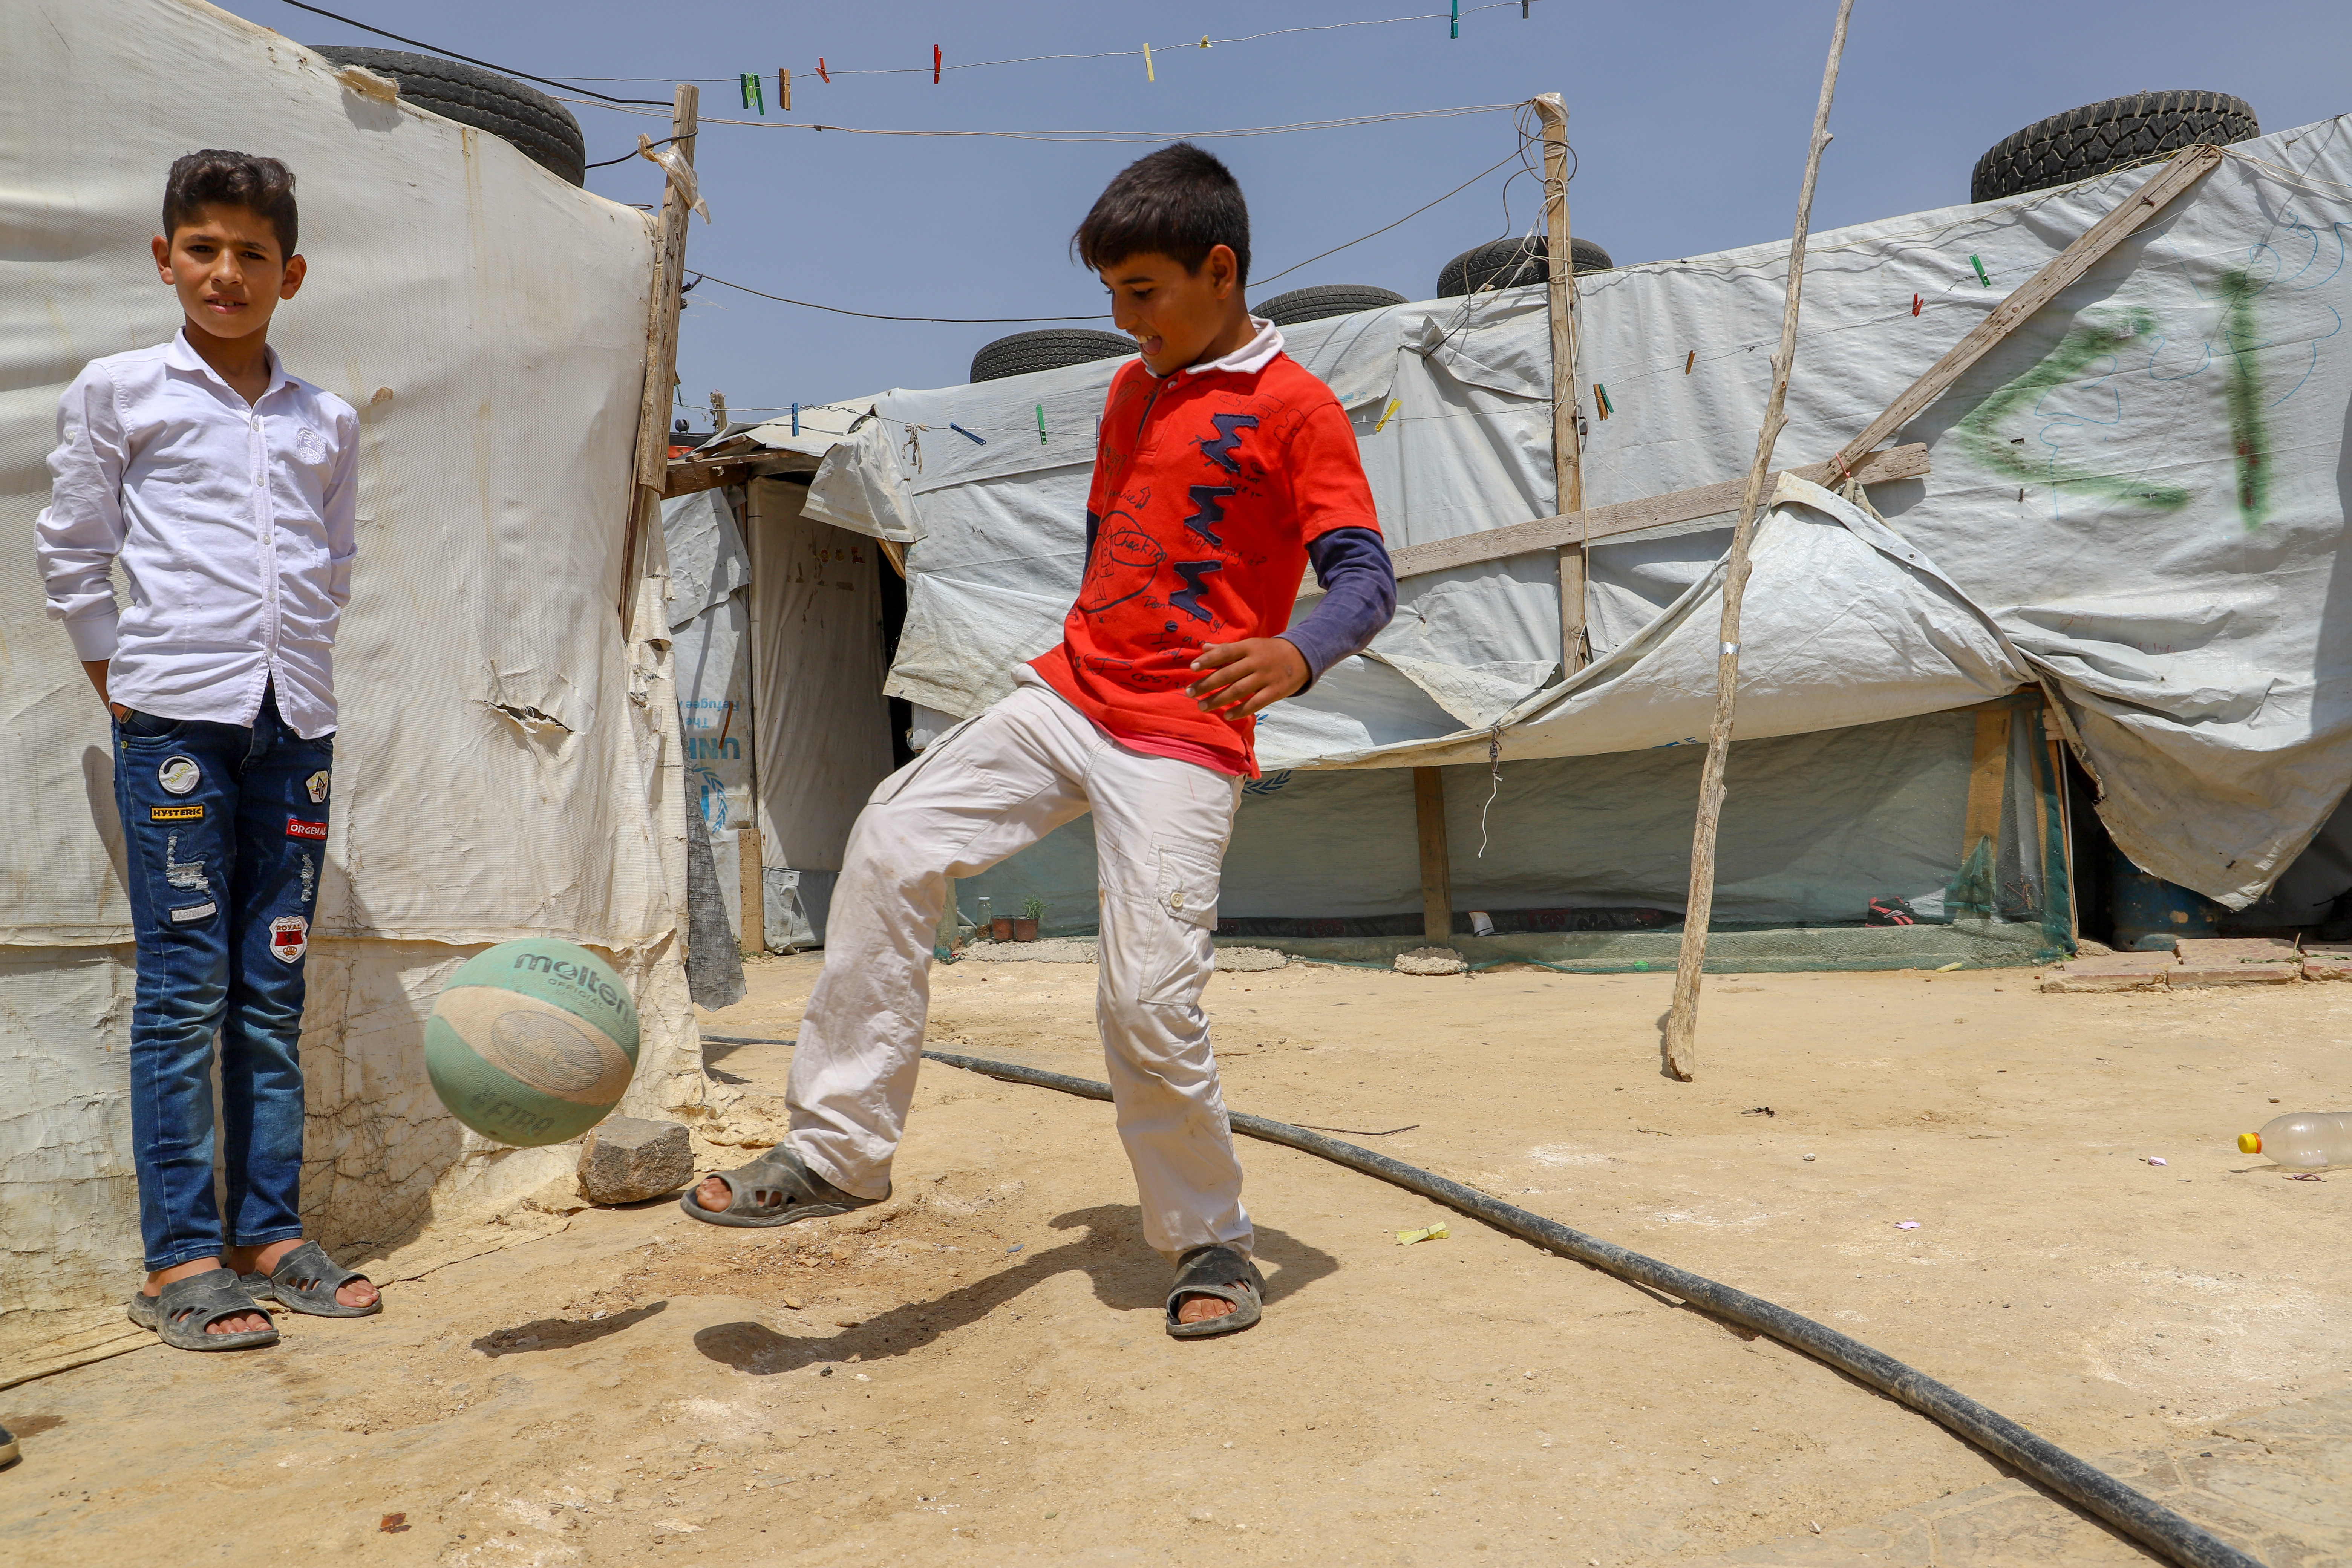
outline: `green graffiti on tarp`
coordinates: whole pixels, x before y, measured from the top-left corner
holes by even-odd
[[[2060,467],[2053,450],[2046,459],[2038,459],[2015,439],[2000,432],[2014,414],[2039,415],[2039,405],[2049,393],[2073,385],[2094,389],[2115,373],[2116,363],[2087,376],[2084,374],[2103,360],[2118,362],[2123,346],[2156,327],[2147,311],[2134,310],[2120,323],[2085,322],[2071,330],[2045,357],[1985,398],[1955,427],[1974,458],[1982,465],[2021,483],[2074,486],[2162,511],[2177,510],[2189,500],[2189,490],[2133,476],[2079,473]],[[2120,420],[2120,394],[2109,393],[2117,399],[2116,420],[2092,421],[2058,416],[2060,423],[2115,424]]]
[[[2254,350],[2266,345],[2254,320],[2253,299],[2261,288],[2245,270],[2233,270],[2223,274],[2223,291],[2227,300],[2223,327],[2231,359],[2227,397],[2237,476],[2237,502],[2242,520],[2249,531],[2259,528],[2267,515],[2267,438]]]

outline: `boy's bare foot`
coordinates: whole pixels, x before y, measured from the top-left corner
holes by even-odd
[[[725,1181],[714,1176],[705,1180],[696,1190],[695,1198],[698,1205],[709,1212],[725,1211],[732,1198],[730,1190]]]
[[[288,1254],[302,1245],[300,1237],[269,1244],[259,1247],[229,1247],[224,1250],[223,1262],[242,1273],[270,1274]],[[363,1279],[352,1279],[336,1291],[335,1300],[345,1307],[362,1308],[373,1304],[379,1299],[376,1286]],[[157,1276],[159,1280],[169,1276]]]
[[[148,1274],[141,1293],[150,1299],[159,1297],[163,1286],[181,1279],[220,1268],[223,1265],[219,1259],[200,1259]],[[257,1312],[223,1318],[205,1326],[205,1332],[215,1335],[265,1331],[271,1326],[267,1314]]]

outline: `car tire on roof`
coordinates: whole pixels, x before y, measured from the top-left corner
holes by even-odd
[[[1971,176],[1970,201],[1981,202],[2042,190],[2089,178],[2142,161],[2163,157],[2196,143],[2229,144],[2261,134],[2254,109],[2242,99],[2218,92],[2180,90],[2140,93],[2089,104],[2036,122],[2002,140],[1980,156]]]
[[[1447,263],[1439,275],[1435,298],[1452,298],[1492,289],[1503,289],[1549,281],[1548,237],[1535,236],[1493,241],[1463,253]],[[1604,248],[1587,239],[1571,236],[1570,246],[1575,275],[1613,268],[1615,263]]]
[[[1048,329],[1014,333],[985,344],[972,357],[970,378],[973,384],[1108,359],[1131,356],[1137,352],[1134,339],[1123,333],[1078,329]]]
[[[466,63],[411,52],[337,45],[311,45],[309,50],[335,66],[357,66],[396,81],[400,98],[419,108],[501,138],[553,174],[574,185],[584,184],[585,142],[576,120],[563,105],[526,84]]]
[[[1406,302],[1405,297],[1388,289],[1368,285],[1337,284],[1300,288],[1274,297],[1255,307],[1252,313],[1281,326],[1292,326],[1325,319],[1383,309]]]

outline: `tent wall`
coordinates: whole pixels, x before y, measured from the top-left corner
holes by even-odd
[[[856,815],[892,766],[878,574],[890,570],[874,540],[803,516],[807,484],[761,479],[753,485],[760,710],[758,713],[759,806],[768,948],[779,950],[821,944],[830,899]]]
[[[299,177],[309,281],[272,331],[286,364],[361,411],[359,551],[336,660],[341,715],[330,839],[314,924],[303,1049],[310,1100],[305,1216],[326,1242],[359,1257],[446,1208],[548,1178],[572,1151],[499,1152],[468,1140],[431,1097],[418,1044],[438,980],[482,945],[523,933],[565,936],[605,953],[630,981],[646,1024],[632,1105],[679,1104],[701,1092],[674,934],[683,839],[676,711],[656,624],[631,643],[615,611],[652,278],[648,218],[562,183],[496,138],[346,89],[327,65],[276,34],[192,0],[28,0],[0,9],[0,181],[9,239],[0,274],[0,529],[19,542],[0,579],[0,1353],[41,1337],[74,1310],[119,1301],[138,1265],[125,1094],[130,935],[105,720],[59,626],[46,620],[29,546],[59,392],[89,358],[164,341],[180,321],[147,256],[166,167],[194,147],[230,146],[284,158]]]

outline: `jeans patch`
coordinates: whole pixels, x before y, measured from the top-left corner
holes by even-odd
[[[320,770],[311,773],[306,782],[305,788],[310,802],[315,805],[324,804],[329,793],[331,778],[329,770]]]
[[[192,891],[209,892],[209,884],[205,874],[205,862],[201,858],[184,862],[178,860],[176,854],[179,834],[174,832],[168,835],[165,856],[165,875],[167,883],[172,887]]]
[[[205,805],[200,803],[169,806],[153,806],[150,808],[150,820],[159,822],[194,821],[201,820],[205,816]]]
[[[157,773],[158,782],[166,792],[173,795],[184,795],[194,790],[202,781],[202,771],[193,759],[182,754],[174,754],[160,764]]]
[[[313,857],[306,852],[301,858],[299,868],[301,883],[301,900],[305,908],[310,907],[314,900],[316,882],[316,864]]]
[[[270,953],[280,962],[290,965],[302,958],[307,949],[308,922],[306,918],[299,915],[275,918],[270,924]]]
[[[217,912],[216,903],[208,900],[203,903],[173,908],[170,912],[170,919],[173,924],[183,924],[208,919]]]
[[[310,821],[289,816],[285,829],[286,837],[322,842],[328,836],[328,824],[323,821]]]

